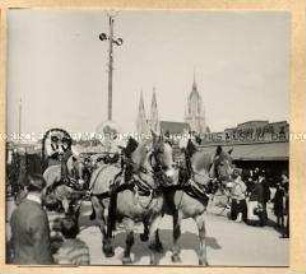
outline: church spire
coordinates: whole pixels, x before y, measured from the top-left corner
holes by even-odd
[[[150,115],[150,129],[154,130],[155,132],[159,132],[159,124],[158,111],[157,98],[156,93],[156,89],[157,88],[153,87],[153,91],[151,104]]]
[[[141,135],[142,134],[146,134],[147,132],[147,122],[145,110],[143,95],[143,91],[141,89],[140,98],[138,112],[138,114],[136,124],[137,133]]]
[[[200,93],[199,93],[196,81],[196,75],[195,70],[194,68],[193,77],[192,89],[188,97],[187,104],[187,112],[185,116],[185,121],[189,124],[191,131],[193,131],[199,133],[204,133],[206,129],[205,112],[205,110]]]
[[[197,91],[196,76],[196,69],[194,66],[193,75],[193,79],[192,90],[193,90]]]

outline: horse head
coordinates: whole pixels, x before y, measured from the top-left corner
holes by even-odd
[[[178,172],[175,167],[173,159],[173,153],[172,148],[170,144],[164,140],[163,136],[157,136],[152,133],[153,137],[152,148],[150,157],[150,161],[159,182],[160,183],[167,186],[167,185],[172,184],[178,179]]]
[[[68,176],[75,181],[76,184],[74,185],[78,188],[82,188],[82,187],[84,184],[84,175],[85,165],[83,161],[80,157],[76,155],[73,155],[69,157],[66,164],[67,166]]]
[[[218,146],[214,157],[213,160],[213,164],[211,172],[212,172],[211,177],[216,178],[220,181],[225,182],[230,181],[233,169],[232,156],[231,157],[232,149],[227,152],[223,150],[221,146]]]
[[[134,164],[134,172],[141,172],[145,173],[146,180],[152,185],[150,186],[158,187],[159,184],[168,184],[172,182],[177,174],[175,170],[174,164],[172,156],[172,149],[171,145],[163,140],[162,136],[158,136],[152,133],[153,138],[142,141],[133,152],[131,157]]]

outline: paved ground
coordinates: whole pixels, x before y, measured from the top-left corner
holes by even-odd
[[[279,239],[279,233],[272,226],[263,227],[256,227],[248,226],[243,223],[238,223],[231,221],[226,218],[226,211],[221,215],[216,215],[222,211],[214,206],[209,208],[206,219],[208,252],[208,261],[211,266],[287,266],[289,263],[289,243],[288,239]],[[94,265],[120,265],[125,244],[125,231],[119,228],[115,235],[114,243],[115,251],[115,256],[111,258],[105,258],[102,252],[102,236],[97,226],[90,222],[88,217],[89,211],[89,206],[84,204],[84,213],[81,217],[81,222],[84,226],[79,236],[83,240],[87,243],[90,248],[91,263]],[[182,224],[182,230],[181,245],[182,249],[181,256],[183,265],[198,265],[197,253],[198,241],[196,227],[195,223],[191,220],[184,220]],[[162,219],[160,236],[164,246],[164,251],[159,257],[159,265],[165,265],[172,264],[171,259],[172,235],[172,218],[167,216]],[[132,258],[135,265],[145,265],[149,264],[149,251],[146,244],[140,241],[139,236],[143,228],[139,225],[136,232],[135,243],[132,250]],[[13,206],[9,206],[8,215],[9,216]],[[9,226],[7,226],[7,236],[9,239]],[[272,213],[268,216],[272,217]],[[12,205],[12,202],[7,203]]]

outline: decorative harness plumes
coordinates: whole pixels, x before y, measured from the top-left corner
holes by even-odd
[[[62,137],[61,141],[65,143],[68,146],[64,147],[63,145],[62,150],[65,152],[71,149],[72,141],[72,139],[68,132],[66,130],[59,128],[51,128],[53,129],[49,129],[44,135],[42,141],[42,164],[44,168],[44,170],[47,166],[47,159],[49,155],[46,155],[46,142],[48,138],[52,139],[52,133],[57,133],[61,135]],[[50,144],[53,150],[59,149],[58,148],[58,144],[55,144],[51,142],[51,144]]]

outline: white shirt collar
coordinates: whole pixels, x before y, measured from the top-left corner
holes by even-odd
[[[42,203],[42,202],[41,198],[36,195],[29,193],[27,196],[27,198],[28,200],[36,202],[41,205]]]

